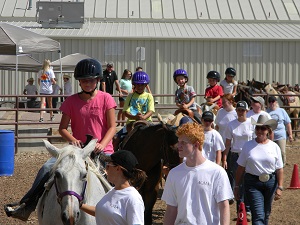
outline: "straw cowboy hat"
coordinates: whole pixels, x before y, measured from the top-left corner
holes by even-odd
[[[66,74],[62,76],[64,77],[62,78],[66,78],[70,79],[72,77],[70,75]]]
[[[276,120],[274,119],[270,119],[266,116],[265,115],[261,115],[259,116],[257,121],[251,117],[251,121],[252,125],[261,126],[268,126],[273,130],[275,130],[276,129],[278,124]]]

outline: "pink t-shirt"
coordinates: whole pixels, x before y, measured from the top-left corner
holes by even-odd
[[[80,99],[78,94],[75,94],[69,97],[65,100],[60,108],[60,110],[71,118],[71,127],[73,136],[77,139],[85,143],[87,134],[94,136],[92,137],[98,139],[99,143],[105,135],[108,129],[106,113],[109,109],[116,108],[116,104],[114,100],[110,94],[98,91],[96,96],[91,100],[87,102]],[[107,154],[111,154],[114,152],[112,142],[111,140],[103,151]]]

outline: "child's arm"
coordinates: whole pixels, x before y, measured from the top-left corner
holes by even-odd
[[[108,129],[103,138],[96,144],[94,152],[97,153],[103,151],[107,145],[113,138],[116,132],[115,117],[115,108],[111,108],[106,111],[106,117]]]
[[[186,104],[184,104],[186,103],[182,104],[183,108],[187,109],[195,102],[195,98],[193,98],[195,97],[191,98],[190,102]]]
[[[233,95],[234,97],[237,93],[237,86],[236,84],[233,88],[232,96]]]
[[[222,153],[221,150],[217,150],[219,151],[216,151],[216,162],[218,165],[222,165],[221,164]]]
[[[68,142],[73,144],[71,145],[74,145],[81,148],[83,144],[81,141],[76,139],[67,129],[70,121],[70,117],[64,113],[63,114],[60,123],[59,127],[59,131],[60,135]]]

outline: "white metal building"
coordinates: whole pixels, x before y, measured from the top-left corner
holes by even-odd
[[[116,73],[121,77],[123,70],[128,68],[134,70],[136,66],[142,66],[151,78],[150,86],[154,94],[174,94],[176,87],[172,75],[175,69],[182,68],[187,70],[190,76],[189,84],[193,86],[198,94],[203,94],[207,84],[206,77],[207,72],[211,70],[218,70],[222,76],[227,66],[231,66],[237,69],[236,80],[243,81],[253,78],[260,81],[270,82],[274,81],[293,84],[300,83],[300,0],[84,0],[84,23],[82,28],[42,28],[40,24],[36,22],[36,0],[32,0],[32,8],[28,9],[31,1],[23,1],[11,0],[9,1],[0,1],[0,20],[29,29],[37,33],[45,35],[60,42],[62,49],[62,56],[77,52],[85,54],[98,59],[102,62],[114,61]],[[13,80],[15,76],[14,72],[0,71],[0,94],[14,94]],[[20,91],[25,86],[27,77],[36,75],[20,72],[19,76]],[[58,54],[33,56],[41,61],[45,58],[58,59]],[[78,85],[73,80],[74,92],[78,92]]]

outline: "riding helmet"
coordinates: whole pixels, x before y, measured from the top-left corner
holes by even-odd
[[[220,80],[220,76],[219,72],[215,71],[211,71],[209,72],[208,73],[206,78],[209,79],[209,78],[216,79],[218,83]]]
[[[80,61],[79,61],[76,66],[74,72],[74,77],[76,80],[85,79],[98,78],[99,76],[101,80],[103,78],[103,74],[102,67],[100,62],[94,59],[84,59]]]
[[[150,80],[150,79],[147,73],[143,71],[138,71],[134,73],[132,79],[132,84],[149,84]]]
[[[186,70],[182,69],[179,69],[175,70],[175,71],[173,75],[173,78],[176,83],[176,77],[179,76],[184,76],[186,79],[186,83],[188,80],[188,75]]]
[[[228,67],[225,71],[225,75],[227,75],[227,74],[234,77],[236,74],[236,70],[234,68],[230,67]]]

